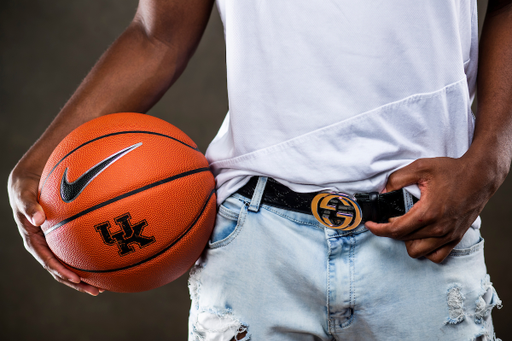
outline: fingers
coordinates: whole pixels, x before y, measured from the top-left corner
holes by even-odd
[[[21,214],[26,218],[31,225],[35,226],[39,226],[43,224],[46,218],[43,209],[39,204],[37,200],[37,195],[38,181],[35,179],[28,178],[26,179],[16,181],[12,180],[9,181],[9,196],[12,208],[15,214],[15,218]]]
[[[67,268],[54,257],[53,254],[47,255],[51,258],[45,260],[43,266],[52,276],[54,279],[63,284],[78,291],[89,294],[95,296],[104,291],[98,288],[83,282],[79,276]]]
[[[33,248],[36,257],[41,264],[54,278],[58,278],[72,283],[79,284],[81,281],[80,277],[75,273],[70,270],[57,260],[49,248],[44,246],[43,244],[38,247]]]
[[[37,201],[37,195],[38,177],[32,178],[28,177],[22,178],[15,178],[11,175],[9,182],[9,197],[13,211],[14,217],[26,249],[52,276],[56,280],[61,283],[76,290],[95,296],[100,293],[100,289],[83,282],[78,275],[63,265],[55,256],[48,246],[45,238],[40,226],[45,222],[46,218],[44,211]]]
[[[63,284],[67,286],[80,292],[86,293],[93,296],[96,296],[101,293],[105,291],[101,289],[99,289],[84,282],[77,283],[73,283],[62,279],[57,277],[54,277],[58,282]]]
[[[435,218],[431,214],[424,203],[420,200],[405,215],[389,219],[389,223],[384,223],[366,222],[365,225],[371,232],[378,236],[387,237],[400,240],[415,239],[410,236],[416,236],[414,233],[418,231],[417,233],[422,233],[423,228],[433,223]],[[424,236],[429,236],[428,233]]]
[[[440,263],[444,261],[449,255],[453,249],[458,243],[461,240],[455,240],[447,242],[447,238],[425,238],[427,239],[405,241],[405,243],[408,254],[413,258],[417,258],[424,257],[430,260],[435,263]]]
[[[38,241],[34,243],[34,239],[38,239],[33,237],[31,240],[31,247],[29,251],[36,259],[52,276],[57,281],[69,287],[81,292],[87,293],[93,296],[97,296],[101,292],[99,288],[90,285],[82,281],[78,275],[63,265],[54,255],[45,243]]]
[[[48,246],[43,233],[39,226],[43,224],[45,220],[45,215],[41,206],[37,203],[35,193],[30,190],[25,190],[16,199],[16,206],[12,208],[19,211],[17,221],[19,230],[24,242],[25,247],[41,265],[55,277],[74,283],[80,283],[80,277],[68,269],[57,260]]]
[[[415,258],[425,257],[430,260],[436,263],[441,263],[446,258],[461,239],[445,228],[450,224],[437,221],[434,216],[430,214],[426,208],[418,203],[408,213],[403,216],[392,218],[388,223],[380,224],[373,222],[368,222],[364,225],[375,235],[404,241],[410,257]]]
[[[443,247],[438,249],[431,253],[425,256],[428,259],[438,264],[443,262],[450,254],[453,249],[457,244],[457,242],[453,242],[448,244]]]
[[[442,262],[461,239],[471,224],[483,208],[485,201],[474,197],[480,194],[478,182],[468,180],[467,172],[468,166],[467,162],[461,158],[457,159],[442,157],[435,158],[419,159],[391,174],[386,185],[386,191],[393,191],[412,184],[417,184],[421,192],[421,199],[403,216],[390,219],[388,223],[380,224],[368,221],[365,226],[376,235],[404,241],[410,256],[415,258],[425,257],[436,263]]]
[[[376,235],[395,239],[405,241],[429,238],[441,238],[448,237],[452,235],[446,225],[436,222],[432,218],[426,217],[422,217],[422,219],[417,219],[414,225],[415,217],[410,218],[412,219],[407,219],[403,218],[399,219],[395,218],[390,219],[390,222],[386,224],[376,224],[372,222],[367,222],[367,228],[371,230]]]
[[[407,251],[410,257],[415,258],[425,257],[430,260],[436,263],[441,263],[449,255],[453,248],[457,245],[461,238],[457,238],[450,234],[437,232],[443,230],[433,225],[428,225],[420,228],[411,233],[404,232],[400,228],[393,226],[401,219],[395,218],[392,222],[385,224],[379,224],[372,222],[367,222],[366,227],[373,233],[378,236],[387,237],[404,241],[406,246]],[[435,236],[437,234],[440,236]]]
[[[39,204],[38,204],[31,206],[31,212],[25,214],[28,220],[35,226],[41,226],[44,222],[46,219],[45,214],[42,208]]]
[[[36,226],[41,226],[46,219],[46,217],[43,209],[36,200],[35,196],[27,198],[21,198],[19,201],[20,213],[22,213],[31,225]]]
[[[100,293],[100,289],[83,282],[78,275],[63,265],[54,255],[47,245],[42,232],[35,234],[28,234],[24,235],[25,247],[42,266],[46,270],[51,274],[54,279],[63,284],[76,290],[96,296]]]
[[[422,180],[426,175],[424,171],[425,167],[425,159],[419,159],[404,167],[393,172],[388,178],[387,183],[385,188],[386,192],[389,192],[400,189],[406,186],[418,183]]]
[[[406,238],[402,239],[405,243],[407,251],[410,257],[415,258],[425,257],[430,260],[436,263],[441,263],[449,255],[452,250],[458,243],[461,239],[451,240],[449,236],[444,236],[440,237],[425,237],[421,239],[414,239]],[[384,225],[371,222],[367,222],[366,225],[374,234],[381,236],[390,237],[390,233],[384,232],[375,225]],[[430,235],[427,231],[426,235]],[[396,240],[400,238],[392,238]]]

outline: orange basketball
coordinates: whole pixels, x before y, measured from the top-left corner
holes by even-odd
[[[48,245],[60,261],[81,277],[83,281],[106,290],[120,292],[137,292],[152,289],[168,283],[185,273],[199,257],[207,242],[214,225],[216,208],[215,182],[206,159],[191,139],[179,129],[161,119],[138,113],[119,113],[100,117],[84,124],[73,131],[59,144],[50,157],[44,169],[39,186],[39,200],[48,218],[42,226]]]

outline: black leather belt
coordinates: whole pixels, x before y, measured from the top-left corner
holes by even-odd
[[[357,193],[353,196],[342,193],[326,192],[304,193],[297,193],[273,179],[268,177],[261,201],[264,204],[293,211],[314,215],[323,225],[344,230],[350,230],[367,221],[372,221],[380,223],[387,222],[389,218],[404,214],[419,200],[403,189],[382,194],[377,192],[365,193]],[[241,195],[250,199],[253,195],[259,177],[252,177],[249,182],[236,192]]]

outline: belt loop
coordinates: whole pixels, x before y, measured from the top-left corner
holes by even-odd
[[[267,177],[259,177],[258,180],[256,187],[255,187],[253,195],[248,209],[249,211],[258,212],[263,194],[264,192],[267,180]]]

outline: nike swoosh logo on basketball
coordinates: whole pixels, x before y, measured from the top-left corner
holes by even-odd
[[[76,199],[79,195],[91,181],[108,167],[116,161],[125,155],[143,144],[140,142],[115,153],[94,166],[81,175],[80,177],[73,182],[70,183],[67,179],[68,168],[66,168],[62,177],[60,189],[60,194],[63,201],[67,203],[71,202]]]

